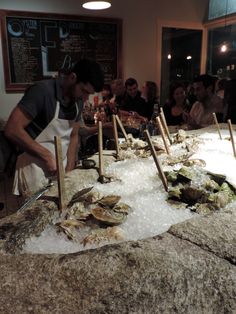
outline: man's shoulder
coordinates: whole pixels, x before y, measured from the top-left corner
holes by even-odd
[[[43,90],[48,92],[53,91],[55,90],[55,86],[57,83],[57,79],[53,78],[49,79],[47,79],[35,82],[34,85],[36,87]]]
[[[214,107],[216,111],[222,111],[224,106],[224,104],[222,98],[221,99],[218,95],[214,94],[211,99],[211,103],[213,107]]]

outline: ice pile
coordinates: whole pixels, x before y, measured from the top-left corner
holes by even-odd
[[[100,191],[105,195],[114,194],[122,196],[121,201],[131,206],[133,211],[129,214],[127,219],[120,227],[124,233],[126,240],[133,240],[142,239],[163,233],[172,225],[190,218],[194,215],[188,208],[176,209],[166,202],[167,195],[158,177],[156,168],[152,157],[145,159],[126,160],[111,164],[107,170],[107,173],[112,174],[121,179],[121,182],[112,182],[108,184],[95,183],[94,190]],[[230,141],[226,140],[220,140],[218,135],[214,130],[209,132],[203,133],[200,137],[205,140],[199,147],[198,152],[191,158],[199,158],[206,161],[206,169],[213,172],[227,175],[227,179],[236,185],[236,173],[234,169],[236,166],[236,161],[232,153],[232,147]],[[104,242],[98,245],[86,245],[85,247],[79,242],[74,242],[70,240],[62,233],[58,234],[54,226],[48,226],[40,236],[29,239],[26,243],[24,251],[34,253],[71,253],[108,244]],[[82,240],[88,232],[88,228],[84,228],[81,232],[80,236]],[[222,131],[223,137],[228,136],[228,130]],[[172,152],[176,151],[179,146],[172,147]],[[232,207],[232,203],[228,206]]]

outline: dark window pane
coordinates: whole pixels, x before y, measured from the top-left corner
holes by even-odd
[[[170,82],[178,80],[181,81],[192,81],[195,76],[200,74],[201,45],[202,39],[202,31],[200,30],[185,29],[173,28],[166,28],[168,27],[162,29],[162,53],[161,76],[161,104],[164,104],[168,96]]]
[[[209,74],[216,75],[221,78],[222,77],[236,78],[236,25],[228,25],[228,26],[216,28],[208,31],[208,37],[207,71]],[[225,45],[227,50],[224,52],[221,50],[223,45]]]

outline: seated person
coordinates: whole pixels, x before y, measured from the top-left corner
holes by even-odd
[[[143,85],[142,90],[141,96],[145,101],[145,106],[143,106],[140,110],[142,111],[141,115],[145,117],[149,120],[152,118],[154,118],[153,115],[153,113],[155,117],[158,116],[159,112],[158,93],[158,89],[156,83],[151,81],[145,81]],[[154,112],[155,110],[155,114]]]
[[[219,122],[223,122],[224,108],[222,99],[218,96],[214,94],[214,90],[215,80],[212,76],[205,74],[206,75],[201,75],[196,78],[193,83],[194,89],[195,94],[197,98],[197,100],[193,105],[190,112],[187,116],[187,123],[189,129],[198,129],[210,125],[214,123],[214,121],[212,113],[215,112],[217,116]]]
[[[142,109],[145,105],[145,100],[141,97],[141,93],[138,89],[138,85],[136,80],[132,78],[128,78],[125,83],[126,93],[123,103],[119,108],[119,117],[120,115],[122,121],[125,125],[125,126],[129,128],[128,132],[134,133],[132,132],[132,128],[134,132],[136,130],[134,129],[139,129],[141,123],[146,122],[147,118],[142,116],[143,109]]]
[[[137,81],[133,78],[130,78],[126,80],[125,85],[126,90],[126,94],[123,105],[122,106],[120,109],[124,111],[127,111],[136,112],[140,115],[141,115],[143,110],[143,106],[145,106],[145,100],[141,97],[141,93],[138,89],[138,85]]]
[[[116,79],[112,81],[111,85],[111,89],[113,96],[110,100],[110,106],[114,113],[117,113],[120,107],[122,107],[124,102],[125,96],[126,94],[124,85],[122,79]]]
[[[186,123],[186,113],[190,111],[190,105],[186,96],[185,89],[185,85],[180,82],[174,82],[170,85],[170,89],[169,98],[167,102],[164,106],[163,109],[168,126],[169,125],[181,125],[185,123]]]
[[[103,102],[110,101],[110,99],[111,99],[113,95],[112,94],[111,86],[108,84],[104,84],[101,92],[102,98],[102,100]]]

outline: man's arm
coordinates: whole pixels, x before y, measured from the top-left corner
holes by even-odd
[[[75,122],[70,136],[70,141],[67,152],[67,159],[66,172],[70,171],[74,169],[76,164],[78,152],[79,136],[79,126],[80,122]]]
[[[15,107],[11,114],[5,127],[5,134],[7,138],[17,145],[20,149],[29,153],[41,159],[45,163],[45,167],[47,171],[52,172],[56,171],[56,162],[54,157],[52,153],[29,136],[25,129],[32,120],[29,114],[25,112],[19,107]]]

